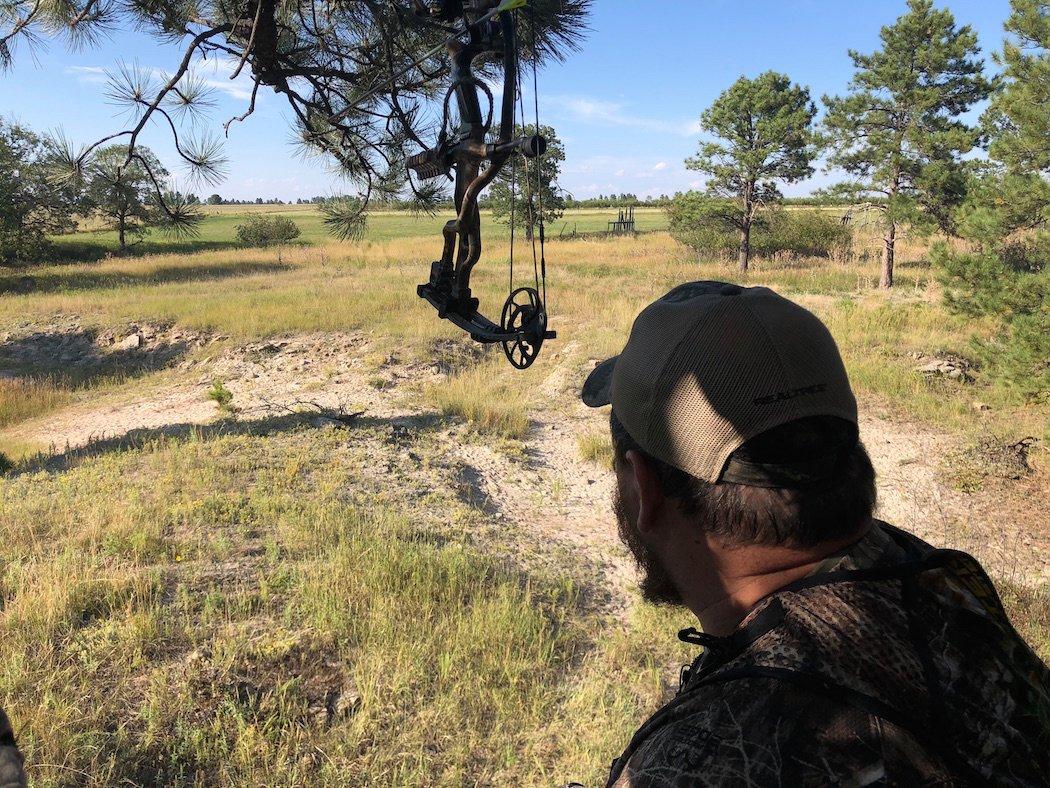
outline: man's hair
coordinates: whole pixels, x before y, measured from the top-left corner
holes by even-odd
[[[610,421],[615,457],[621,462],[629,450],[642,454],[656,472],[664,495],[677,501],[685,515],[695,518],[701,531],[739,543],[806,547],[847,537],[856,532],[873,515],[876,499],[875,472],[864,446],[855,436],[856,427],[845,420],[829,416],[803,418],[774,428],[748,441],[730,456],[754,463],[779,463],[803,460],[826,451],[828,446],[842,445],[833,474],[818,484],[776,487],[756,486],[725,482],[712,483],[695,477],[648,454],[629,434],[613,412]]]

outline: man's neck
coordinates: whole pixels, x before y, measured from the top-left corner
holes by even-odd
[[[872,526],[869,522],[863,529],[846,538],[808,548],[758,545],[752,546],[727,545],[708,538],[706,548],[709,572],[704,581],[682,589],[684,602],[698,618],[705,633],[718,636],[729,635],[759,601],[785,586],[810,574],[827,558],[843,551],[862,539]]]

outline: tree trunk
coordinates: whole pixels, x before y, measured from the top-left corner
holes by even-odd
[[[120,215],[118,221],[118,227],[119,249],[122,254],[126,250],[126,223],[124,215]]]
[[[901,178],[899,165],[895,167],[888,195],[889,203],[886,207],[887,217],[886,232],[884,236],[884,244],[880,288],[885,289],[893,288],[896,228],[896,222],[892,213],[895,209],[894,200],[900,190]]]
[[[746,219],[741,228],[738,258],[739,268],[741,272],[747,272],[749,267],[750,249],[750,240],[751,222]]]
[[[743,200],[743,211],[740,224],[740,241],[738,257],[739,270],[743,273],[748,272],[750,255],[750,235],[752,223],[755,212],[754,196],[755,184],[751,179],[745,185],[742,196]]]
[[[884,238],[884,245],[882,261],[882,269],[880,283],[880,288],[887,289],[893,287],[894,262],[895,252],[896,222],[891,220],[888,224]]]

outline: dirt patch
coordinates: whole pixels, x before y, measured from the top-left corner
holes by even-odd
[[[0,377],[43,376],[53,377],[75,385],[103,376],[133,376],[165,368],[195,349],[203,347],[216,339],[204,333],[153,324],[133,324],[103,331],[83,326],[73,319],[44,325],[31,331],[0,333]]]
[[[327,333],[292,336],[228,348],[217,342],[215,352],[205,351],[178,362],[170,381],[132,400],[81,404],[24,427],[24,438],[74,447],[144,429],[211,423],[221,415],[206,393],[217,379],[233,394],[234,424],[306,413],[307,422],[320,429],[341,429],[354,418],[381,419],[391,424],[388,440],[376,447],[377,457],[410,451],[411,437],[434,415],[422,409],[415,394],[419,385],[444,379],[454,365],[409,363],[393,355],[382,355],[364,335]],[[538,560],[564,552],[601,574],[598,604],[618,615],[632,605],[636,578],[633,564],[617,538],[611,508],[613,478],[609,470],[580,457],[579,438],[607,429],[607,413],[587,409],[570,396],[579,376],[564,359],[573,357],[567,346],[547,359],[552,371],[536,390],[558,406],[539,412],[521,453],[506,452],[494,443],[467,439],[463,430],[435,430],[430,437],[443,442],[450,475],[444,482],[485,521],[526,537],[513,547],[523,561]],[[863,408],[862,435],[879,475],[879,515],[937,545],[961,548],[974,553],[992,573],[1028,585],[1050,581],[1050,541],[1039,503],[1045,496],[1045,478],[1033,473],[973,490],[957,489],[945,478],[941,461],[959,450],[956,439],[925,427],[896,422]]]

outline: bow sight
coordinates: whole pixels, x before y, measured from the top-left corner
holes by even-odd
[[[542,250],[535,271],[535,287],[514,287],[512,267],[511,283],[498,325],[478,311],[480,300],[471,294],[470,275],[481,256],[482,248],[478,197],[509,162],[513,168],[519,155],[525,160],[525,180],[532,190],[528,161],[540,159],[546,150],[546,140],[538,134],[515,138],[517,98],[520,102],[520,71],[515,10],[525,5],[524,0],[444,0],[434,5],[415,0],[413,11],[434,21],[453,34],[444,44],[450,61],[451,84],[442,102],[442,123],[436,145],[411,157],[406,164],[419,178],[454,177],[456,218],[448,221],[443,229],[444,243],[441,259],[432,263],[429,281],[417,288],[418,295],[436,308],[439,316],[468,332],[473,340],[488,344],[500,343],[512,365],[523,370],[534,362],[545,339],[555,338],[556,332],[548,330],[545,297],[545,261]],[[472,73],[474,61],[491,53],[502,59],[504,80],[498,136],[488,142],[495,105],[491,89]],[[460,125],[449,130],[451,104],[455,98]],[[543,248],[542,203],[539,209],[539,241]],[[512,214],[511,263],[513,267],[514,218]],[[481,93],[487,97],[487,111],[482,113]],[[533,218],[529,193],[530,225]],[[535,169],[538,189],[539,167]]]

